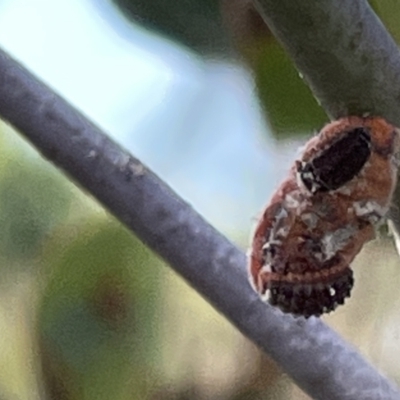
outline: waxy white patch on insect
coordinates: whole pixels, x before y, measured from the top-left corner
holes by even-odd
[[[300,216],[302,220],[306,225],[308,229],[312,230],[312,229],[316,228],[316,227],[318,223],[318,215],[310,212],[311,213],[304,213],[300,215]]]
[[[354,225],[349,225],[345,227],[338,229],[335,231],[326,233],[322,238],[321,241],[323,249],[323,252],[325,256],[325,260],[329,260],[333,257],[345,247],[349,242],[353,235],[357,234],[357,229]]]
[[[367,220],[373,224],[378,224],[384,217],[387,213],[389,207],[383,207],[375,201],[359,201],[353,203],[354,210],[357,216],[363,219]]]

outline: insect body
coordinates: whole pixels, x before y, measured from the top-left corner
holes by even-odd
[[[397,168],[396,156],[400,147],[400,132],[380,117],[348,117],[331,123],[307,143],[302,153],[291,169],[288,176],[275,193],[257,225],[249,258],[251,282],[260,295],[267,295],[269,302],[287,312],[307,317],[332,311],[350,295],[354,280],[350,264],[366,242],[374,238],[376,225],[382,221],[388,210],[396,182]]]

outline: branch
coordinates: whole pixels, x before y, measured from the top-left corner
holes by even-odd
[[[256,0],[257,7],[271,30],[287,51],[323,108],[334,119],[349,115],[361,115],[365,113],[382,116],[395,125],[400,126],[400,115],[398,108],[400,97],[400,55],[398,47],[381,22],[365,0],[310,0],[306,1],[276,0]]]
[[[381,376],[349,345],[319,319],[295,319],[261,302],[248,283],[245,270],[245,255],[213,228],[143,164],[113,142],[95,126],[72,107],[0,50],[0,115],[23,134],[46,158],[62,169],[74,180],[90,193],[152,249],[166,261],[223,314],[245,335],[257,344],[281,366],[299,385],[315,399],[399,399],[400,393],[386,379]]]

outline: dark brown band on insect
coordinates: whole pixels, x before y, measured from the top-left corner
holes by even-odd
[[[351,290],[354,284],[353,273],[350,268],[346,268],[337,279],[328,283],[319,282],[319,283],[312,285],[305,283],[275,282],[271,282],[269,286],[269,301],[271,305],[279,306],[282,311],[291,313],[295,315],[302,315],[307,318],[311,316],[320,316],[321,314],[335,310],[338,305],[344,304],[346,298],[350,297]]]
[[[285,275],[277,272],[267,272],[261,275],[268,277],[268,283],[273,282],[277,283],[282,282],[290,283],[292,284],[303,283],[307,284],[324,283],[332,281],[338,278],[343,272],[344,266],[340,264],[328,270],[324,270],[312,272],[302,273],[295,273],[291,272]],[[267,284],[264,288],[264,291],[270,287]]]

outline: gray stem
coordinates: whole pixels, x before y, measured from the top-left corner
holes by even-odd
[[[400,100],[400,54],[397,46],[367,2],[363,0],[309,0],[303,1],[281,0],[256,0],[256,5],[273,33],[283,45],[322,106],[333,119],[348,115],[361,115],[365,113],[382,116],[395,125],[400,126],[399,104]]]

